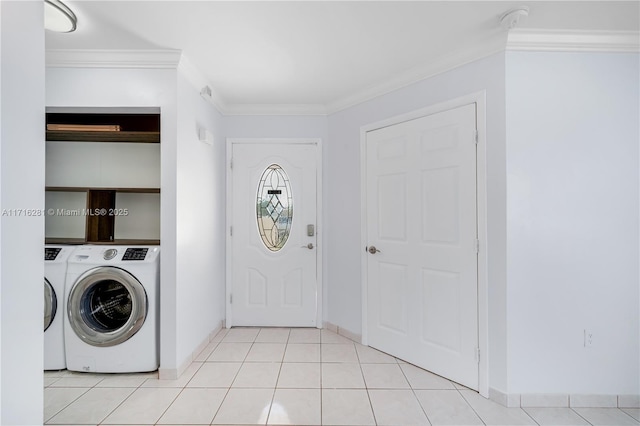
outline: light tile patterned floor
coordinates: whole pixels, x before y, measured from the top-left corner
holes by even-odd
[[[480,396],[475,392],[385,354],[353,342],[330,331],[314,329],[235,328],[221,331],[178,380],[157,380],[157,373],[112,375],[67,372],[45,372],[44,417],[46,424],[67,425],[225,425],[240,424],[349,425],[639,425],[640,409],[594,408],[506,408]]]

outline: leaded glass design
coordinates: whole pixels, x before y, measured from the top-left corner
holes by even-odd
[[[289,179],[285,171],[278,164],[272,164],[266,169],[262,175],[258,186],[257,197],[256,210],[258,229],[263,242],[268,249],[275,252],[280,250],[285,245],[290,233],[293,214],[292,192]]]

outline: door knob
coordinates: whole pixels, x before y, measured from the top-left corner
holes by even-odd
[[[309,243],[309,244],[302,246],[301,247],[301,248],[305,248],[310,249],[310,250],[314,248],[314,247],[313,243]]]
[[[371,254],[375,254],[382,251],[378,250],[375,246],[369,246],[368,251]]]

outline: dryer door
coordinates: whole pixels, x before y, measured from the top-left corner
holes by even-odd
[[[55,292],[48,280],[45,277],[44,282],[44,331],[46,331],[49,327],[55,318],[57,310],[57,297]]]
[[[96,267],[82,274],[74,284],[69,293],[67,311],[70,326],[79,337],[86,343],[93,346],[105,347],[117,345],[131,338],[143,325],[146,317],[148,305],[147,297],[144,287],[133,275],[122,269],[114,267]]]

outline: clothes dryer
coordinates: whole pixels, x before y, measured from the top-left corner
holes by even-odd
[[[65,292],[66,304],[66,321],[64,330],[67,370],[107,373],[143,372],[156,370],[159,365],[159,276],[160,248],[156,246],[110,246],[86,245],[78,248],[69,259]]]
[[[64,293],[68,258],[74,250],[74,246],[45,245],[44,252],[45,273],[44,280],[44,370],[60,370],[66,368],[63,325],[65,312]]]

